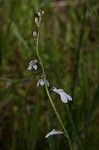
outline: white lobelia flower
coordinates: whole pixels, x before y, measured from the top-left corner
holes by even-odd
[[[53,130],[46,135],[45,138],[47,138],[52,135],[61,134],[63,134],[63,132],[53,129]]]
[[[68,101],[72,101],[72,97],[66,93],[65,94],[64,90],[60,89],[58,89],[55,87],[54,86],[52,90],[58,94],[59,94],[61,99],[63,103],[67,103]]]
[[[36,71],[37,69],[37,64],[36,66],[37,60],[31,60],[29,63],[29,65],[27,69],[27,70],[31,70],[33,67]]]
[[[37,88],[39,85],[43,86],[44,84],[44,79],[43,78],[39,79],[39,81],[37,83]],[[46,79],[46,83],[49,88],[49,83]]]

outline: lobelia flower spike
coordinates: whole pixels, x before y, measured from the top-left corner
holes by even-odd
[[[41,79],[39,79],[39,81],[37,83],[37,88],[39,85],[43,86],[44,85],[44,81],[43,76],[42,74]],[[46,79],[46,83],[49,88],[49,83]]]
[[[63,103],[67,103],[68,101],[72,101],[72,97],[66,93],[65,94],[64,90],[60,89],[58,89],[55,87],[54,86],[52,90],[58,94],[59,94],[61,99]]]
[[[35,17],[35,22],[38,27],[39,27],[41,18],[44,13],[44,10],[43,12],[40,8],[40,10],[35,13],[37,13],[37,17]]]
[[[61,134],[63,134],[63,132],[53,129],[53,130],[46,135],[45,138],[47,138],[52,135]]]
[[[72,150],[71,141],[67,132],[67,130],[66,130],[64,125],[58,112],[54,104],[49,92],[48,85],[49,87],[49,82],[47,81],[45,75],[46,77],[45,72],[45,68],[44,68],[42,60],[39,53],[39,44],[40,32],[40,28],[41,24],[42,16],[44,13],[45,12],[40,9],[37,13],[37,17],[35,18],[35,22],[37,26],[37,33],[35,32],[33,32],[33,36],[35,40],[36,38],[36,52],[38,57],[39,63],[40,63],[43,74],[43,78],[42,76],[37,83],[37,88],[40,84],[42,87],[45,83],[45,89],[49,99],[53,108],[55,113],[56,113],[57,118],[64,132],[64,133],[60,131],[56,131],[55,129],[48,133],[45,137],[46,138],[50,136],[50,135],[59,134],[64,134],[68,139],[69,144],[70,148],[70,150]],[[65,104],[67,100],[67,99],[65,95]],[[60,94],[58,93],[61,97],[63,93]],[[65,93],[61,88],[60,91],[64,92]],[[30,71],[31,67],[31,65],[29,68]],[[52,89],[55,90],[55,88]],[[62,99],[63,101],[63,96]]]
[[[29,65],[27,69],[28,70],[32,70],[33,67],[36,71],[37,69],[37,64],[36,66],[37,60],[31,60],[29,63]]]

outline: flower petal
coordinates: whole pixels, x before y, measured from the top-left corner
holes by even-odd
[[[29,64],[28,68],[27,69],[27,70],[31,70],[32,68],[32,64]]]
[[[63,103],[67,103],[67,99],[66,94],[67,93],[64,92],[60,93],[60,96]]]
[[[37,83],[37,87],[38,87],[40,83],[40,79]]]
[[[55,87],[54,86],[52,90],[57,93],[60,94],[62,92],[64,92],[64,90],[60,89],[58,89]]]
[[[42,79],[38,80],[40,81],[40,85],[43,86],[44,84],[44,80]]]
[[[65,91],[62,89],[57,89],[58,93],[63,92]]]
[[[71,101],[72,101],[72,97],[66,93],[65,93],[68,100]]]
[[[33,67],[36,71],[37,69],[37,65],[35,65],[37,64],[33,65]]]
[[[46,135],[45,138],[47,138],[52,135],[59,134],[63,134],[63,132],[53,129],[53,130]]]

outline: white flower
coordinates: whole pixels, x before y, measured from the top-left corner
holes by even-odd
[[[31,60],[29,63],[29,65],[27,69],[27,70],[31,70],[33,67],[36,71],[37,69],[37,64],[36,66],[37,60]]]
[[[47,138],[52,135],[59,134],[63,134],[63,132],[53,129],[53,130],[46,135],[45,138]]]
[[[39,79],[39,81],[37,83],[37,88],[39,85],[43,86],[44,84],[44,79],[43,78]],[[49,83],[46,79],[46,83],[49,88]]]
[[[66,93],[65,94],[64,90],[60,89],[58,89],[55,87],[54,86],[52,90],[58,94],[59,94],[61,99],[63,103],[67,103],[68,101],[72,101],[72,97]]]

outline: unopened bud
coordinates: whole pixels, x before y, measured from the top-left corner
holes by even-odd
[[[45,12],[40,9],[37,13],[39,18],[40,17],[44,14],[44,13]]]
[[[38,17],[35,17],[35,22],[37,26],[39,25],[39,21]]]
[[[38,32],[34,31],[33,34],[34,39],[38,38],[37,37],[37,33]]]

